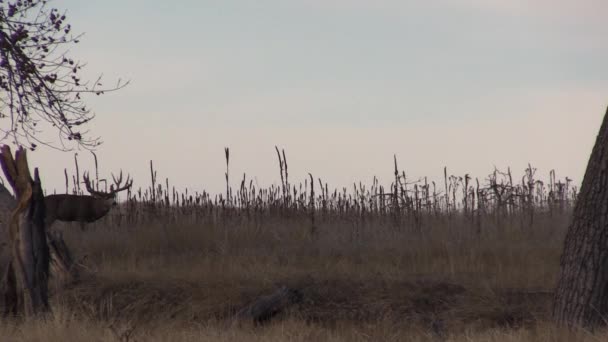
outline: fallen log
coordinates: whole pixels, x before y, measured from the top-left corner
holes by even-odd
[[[257,325],[268,322],[279,314],[285,311],[289,307],[302,301],[302,295],[300,291],[283,286],[270,295],[263,296],[255,300],[251,303],[237,312],[235,316],[235,323],[251,322]]]

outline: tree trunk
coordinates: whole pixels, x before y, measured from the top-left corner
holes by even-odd
[[[588,163],[586,171],[574,210],[572,220],[565,239],[564,249],[561,259],[559,276],[554,299],[553,316],[559,325],[572,326],[579,326],[592,329],[608,322],[608,110],[607,110]]]
[[[27,161],[26,152],[23,148],[17,150],[14,160],[9,146],[5,145],[1,148],[0,162],[6,178],[12,187],[17,198],[17,207],[12,211],[9,226],[9,231],[12,255],[4,280],[6,312],[28,316],[34,316],[49,310],[48,295],[49,251],[47,243],[44,219],[45,215],[44,197],[37,168],[34,172],[34,180],[31,178]]]

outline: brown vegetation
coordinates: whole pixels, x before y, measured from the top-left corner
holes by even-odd
[[[493,172],[487,179],[477,182],[468,177],[446,177],[443,191],[424,180],[409,184],[395,166],[395,183],[385,190],[376,181],[370,188],[358,183],[351,191],[329,191],[326,183],[311,190],[311,183],[290,185],[284,154],[280,154],[282,186],[259,190],[242,180],[240,189],[215,198],[205,194],[179,194],[167,184],[159,185],[153,169],[151,189],[130,191],[128,200],[85,232],[64,228],[65,239],[81,272],[80,281],[52,289],[53,315],[49,320],[18,325],[5,321],[0,327],[1,336],[12,336],[14,341],[54,340],[141,341],[252,341],[315,340],[348,341],[376,340],[449,341],[552,341],[597,340],[608,336],[605,332],[564,331],[550,324],[551,303],[563,241],[576,192],[568,180],[561,182],[553,177],[546,184],[535,179],[531,166],[521,182],[514,182],[510,173]],[[234,325],[234,319],[249,311],[257,299],[269,298],[287,288],[290,294],[275,301],[281,308],[266,324]]]

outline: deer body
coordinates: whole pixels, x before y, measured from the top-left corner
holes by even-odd
[[[84,182],[88,192],[92,195],[58,194],[50,195],[45,197],[46,216],[45,221],[47,228],[51,226],[55,220],[67,222],[79,222],[82,230],[84,230],[84,225],[95,221],[106,215],[116,203],[116,194],[131,187],[132,183],[128,177],[125,185],[121,187],[122,179],[122,171],[118,179],[114,178],[116,189],[111,187],[110,192],[103,192],[94,190],[89,181],[88,175],[84,174]]]
[[[68,222],[72,222],[91,223],[105,216],[116,202],[113,198],[102,198],[91,196],[67,194],[50,195],[45,197],[46,215],[46,223],[48,227],[56,220]]]

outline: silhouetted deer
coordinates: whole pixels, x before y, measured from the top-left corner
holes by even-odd
[[[45,196],[46,216],[46,224],[47,230],[56,220],[68,222],[79,222],[82,231],[84,228],[85,224],[93,222],[105,216],[116,203],[116,194],[131,187],[132,183],[128,175],[125,185],[121,187],[122,179],[122,170],[117,180],[112,174],[116,188],[110,186],[110,192],[103,192],[94,190],[89,181],[88,174],[83,175],[87,191],[92,195],[57,194]]]

